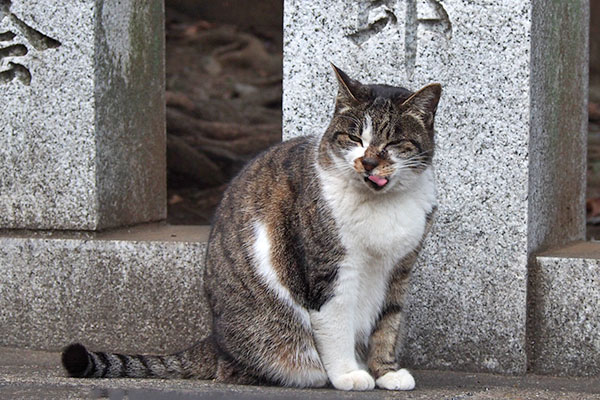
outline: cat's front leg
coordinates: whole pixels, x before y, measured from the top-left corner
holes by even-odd
[[[315,340],[320,357],[331,383],[336,389],[345,390],[372,390],[375,386],[375,381],[368,371],[360,368],[356,359],[355,350],[355,332],[353,318],[351,311],[352,307],[348,307],[342,298],[336,296],[316,311],[311,312],[311,322]]]
[[[408,370],[399,368],[396,349],[398,344],[403,342],[405,326],[402,308],[410,274],[410,269],[416,258],[416,252],[406,257],[394,271],[391,278],[385,304],[378,322],[370,338],[367,360],[369,369],[376,379],[376,385],[380,388],[390,390],[412,390],[415,386],[415,380]]]
[[[371,337],[368,359],[369,368],[376,378],[376,385],[380,388],[390,390],[412,390],[415,386],[415,380],[407,369],[400,369],[396,359],[396,346],[400,329],[403,321],[402,314],[400,311],[389,311],[384,313]]]

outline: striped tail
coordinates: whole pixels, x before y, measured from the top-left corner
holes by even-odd
[[[176,354],[162,356],[152,355],[128,355],[100,352],[91,352],[79,343],[71,344],[64,349],[62,355],[62,363],[70,377],[87,378],[121,378],[125,377],[136,378],[182,378],[213,379],[216,368],[216,359],[211,344],[206,340],[191,348]]]

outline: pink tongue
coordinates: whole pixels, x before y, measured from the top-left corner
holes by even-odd
[[[373,182],[377,185],[381,187],[387,184],[388,180],[385,178],[380,177],[375,175],[370,175],[368,178],[369,180]]]

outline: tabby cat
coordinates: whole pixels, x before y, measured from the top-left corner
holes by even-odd
[[[219,382],[250,384],[271,384],[299,387],[320,387],[330,384],[341,390],[369,390],[376,387],[393,390],[412,390],[416,384],[408,370],[399,368],[396,349],[403,332],[403,298],[407,288],[410,272],[430,226],[436,205],[432,159],[434,152],[434,118],[441,93],[440,84],[431,84],[414,93],[404,88],[381,85],[364,85],[334,67],[339,86],[333,118],[323,136],[306,136],[287,141],[268,150],[253,161],[232,181],[219,206],[209,239],[204,276],[204,285],[212,315],[212,331],[209,337],[186,350],[167,356],[134,356],[87,351],[82,344],[72,344],[63,351],[62,362],[68,373],[75,377],[141,377],[213,379]]]

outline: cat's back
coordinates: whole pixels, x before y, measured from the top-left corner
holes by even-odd
[[[225,219],[230,220],[234,215],[245,220],[255,218],[260,214],[278,211],[273,207],[281,207],[282,203],[289,203],[297,201],[300,197],[313,195],[316,188],[310,183],[315,181],[312,177],[316,176],[315,164],[317,139],[311,136],[304,136],[282,142],[268,149],[253,160],[233,179],[224,195],[216,215],[215,224]]]

